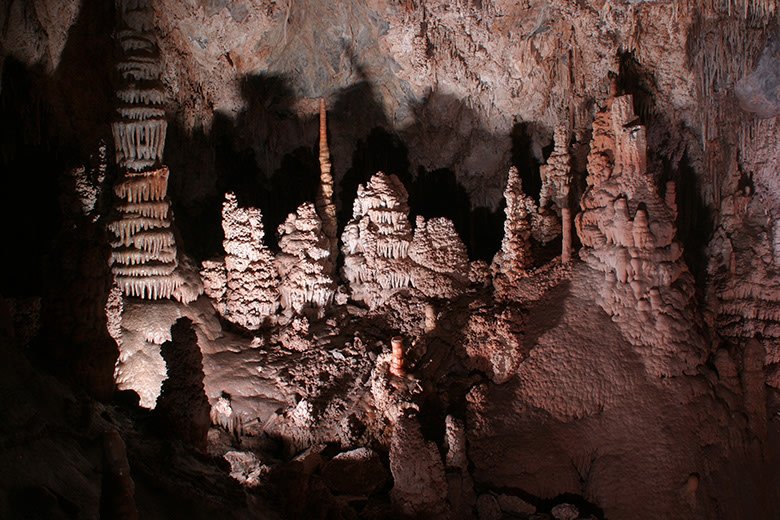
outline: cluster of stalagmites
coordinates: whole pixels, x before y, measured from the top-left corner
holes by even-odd
[[[529,277],[534,264],[532,250],[533,244],[532,239],[544,244],[552,240],[559,235],[561,230],[560,221],[555,213],[548,209],[540,210],[536,202],[524,192],[520,175],[517,168],[513,166],[509,171],[504,195],[506,204],[505,210],[504,235],[499,252],[495,255],[490,268],[493,278],[494,288],[499,296],[511,294],[519,281]],[[548,188],[548,193],[552,193],[553,188]]]
[[[160,59],[156,39],[152,31],[152,11],[145,1],[126,0],[120,6],[122,23],[117,35],[122,55],[117,66],[120,85],[116,93],[117,100],[116,119],[112,125],[117,163],[122,174],[113,191],[119,200],[116,206],[117,216],[107,227],[114,237],[110,262],[115,279],[125,295],[148,299],[175,298],[186,303],[193,300],[201,291],[198,281],[191,288],[177,270],[178,262],[169,201],[167,194],[169,169],[161,164],[167,125],[163,106],[164,94],[160,80]]]
[[[579,255],[589,265],[605,274],[605,285],[600,302],[633,344],[643,347],[645,365],[650,372],[657,375],[677,375],[696,366],[702,357],[695,345],[700,344],[693,311],[694,281],[682,257],[682,246],[676,239],[676,209],[674,184],[667,185],[665,198],[658,197],[652,178],[646,167],[646,136],[644,126],[638,124],[631,95],[609,99],[606,109],[598,114],[593,124],[593,137],[588,163],[588,187],[581,201],[582,212],[576,218],[577,230],[583,245]]]
[[[413,232],[409,220],[408,192],[396,176],[377,172],[364,187],[360,184],[353,207],[353,217],[346,226],[342,235],[342,251],[344,255],[343,275],[349,283],[352,299],[374,308],[381,304],[397,292],[404,289],[415,289],[428,298],[451,298],[460,294],[468,283],[469,265],[465,247],[457,234],[451,221],[443,218],[435,218],[428,221],[421,217],[417,218],[417,229]]]

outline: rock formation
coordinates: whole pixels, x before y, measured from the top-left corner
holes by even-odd
[[[346,226],[342,234],[342,251],[344,255],[343,276],[348,280],[352,299],[374,307],[380,304],[397,291],[412,286],[411,268],[413,264],[408,255],[412,239],[412,229],[408,219],[408,193],[397,176],[378,171],[365,186],[360,185],[353,206],[353,217]]]
[[[736,347],[737,358],[744,357],[747,346],[753,341],[759,341],[763,349],[767,385],[780,389],[780,283],[777,276],[777,267],[780,263],[780,228],[776,206],[778,157],[775,148],[780,127],[774,120],[748,125],[741,148],[744,164],[742,174],[729,180],[722,190],[727,194],[721,201],[718,216],[719,224],[708,246],[708,298],[714,312],[713,324],[720,336]]]
[[[468,285],[470,270],[466,249],[450,220],[445,218],[434,218],[427,221],[418,215],[416,228],[413,235],[409,220],[408,193],[396,176],[379,172],[364,186],[360,184],[353,208],[353,217],[346,226],[342,235],[342,251],[345,257],[343,273],[349,284],[352,299],[366,304],[374,309],[402,289],[413,289],[426,298],[455,298]]]
[[[124,442],[118,432],[114,430],[110,430],[102,435],[103,459],[103,476],[101,485],[100,508],[101,518],[114,518],[120,520],[138,520],[139,516],[134,500],[135,486],[131,474],[131,469],[128,460]]]
[[[562,236],[562,262],[567,263],[571,260],[572,232],[571,212],[569,199],[571,180],[571,173],[570,156],[568,150],[568,137],[565,125],[560,125],[555,129],[554,138],[555,147],[546,164],[540,167],[540,174],[542,183],[539,206],[540,210],[552,205],[554,210],[559,213],[561,220]]]
[[[331,274],[334,269],[330,252],[330,239],[323,231],[321,221],[312,203],[308,202],[301,205],[295,213],[291,213],[278,228],[280,253],[276,255],[274,262],[280,279],[279,286],[280,302],[282,309],[291,309],[299,314],[305,305],[322,307],[330,303],[335,292],[335,284]]]
[[[389,372],[396,377],[403,377],[406,375],[404,359],[404,344],[403,340],[399,335],[391,339],[392,355],[389,368]]]
[[[409,249],[409,256],[417,265],[412,271],[412,285],[428,298],[453,299],[463,292],[469,281],[469,261],[466,248],[456,231],[453,222],[446,218],[433,218],[427,221],[418,215],[413,239]]]
[[[601,297],[601,305],[643,355],[643,360],[648,371],[659,376],[677,375],[695,368],[702,359],[702,340],[698,332],[693,305],[694,286],[693,279],[682,257],[682,247],[676,236],[676,208],[674,184],[667,185],[665,200],[657,195],[652,175],[647,169],[647,148],[645,127],[639,124],[633,109],[633,98],[628,96],[610,98],[605,110],[598,114],[593,125],[593,139],[588,160],[588,188],[581,201],[582,212],[576,218],[577,230],[583,245],[580,256],[591,267],[604,273],[605,283]]]
[[[522,189],[522,182],[517,168],[513,166],[509,171],[504,196],[506,201],[504,231],[504,236],[501,246],[501,250],[495,255],[491,268],[495,279],[505,278],[510,285],[517,279],[527,276],[527,271],[533,266],[533,258],[531,250],[532,218],[537,209],[536,204]]]
[[[227,193],[223,204],[222,217],[222,225],[225,236],[223,247],[227,254],[223,259],[204,261],[201,275],[205,282],[206,294],[214,300],[217,311],[227,320],[250,330],[256,330],[265,323],[273,320],[279,305],[278,280],[272,253],[263,243],[264,232],[261,211],[257,208],[240,208],[234,193]]]
[[[166,364],[168,377],[162,386],[162,390],[155,411],[155,415],[169,435],[205,451],[208,431],[210,424],[210,406],[205,394],[202,356],[197,337],[192,325],[192,321],[187,318],[180,318],[171,328],[171,340],[164,343],[160,350]]]
[[[405,516],[432,518],[446,518],[448,511],[446,499],[447,493],[444,465],[436,444],[424,438],[417,418],[404,415],[399,418],[394,428],[390,451],[390,467],[395,485],[391,491],[391,499],[396,509]]]
[[[167,125],[164,108],[165,94],[160,80],[161,62],[156,38],[153,32],[153,11],[146,0],[132,1],[126,0],[119,3],[120,25],[117,35],[120,49],[120,59],[116,67],[119,77],[119,87],[116,92],[116,119],[112,124],[117,163],[122,175],[113,189],[120,202],[116,205],[117,217],[107,226],[114,236],[110,263],[115,279],[126,295],[149,299],[168,298],[173,297],[186,303],[195,299],[203,291],[198,282],[192,287],[183,288],[184,280],[176,270],[179,265],[167,190],[169,171],[162,163]]]
[[[331,163],[327,137],[327,113],[325,100],[320,98],[319,111],[320,109],[319,145],[320,183],[315,205],[322,222],[322,228],[329,241],[329,247],[331,267],[331,274],[335,274],[335,262],[338,251],[338,228],[335,205],[333,201],[334,182],[331,172],[332,167]]]

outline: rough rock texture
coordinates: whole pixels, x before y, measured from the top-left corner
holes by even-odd
[[[554,149],[546,164],[540,167],[540,174],[542,182],[539,206],[541,211],[551,206],[561,218],[562,243],[562,261],[565,263],[571,260],[572,225],[570,207],[570,196],[572,179],[571,170],[571,157],[569,153],[568,131],[565,125],[558,125],[555,130],[554,137]]]
[[[761,459],[759,444],[752,444],[741,468],[729,465],[721,471],[710,473],[704,468],[717,466],[735,455],[733,446],[742,446],[745,436],[751,437],[744,419],[732,424],[730,410],[744,409],[743,394],[733,394],[713,374],[660,379],[646,371],[643,358],[624,336],[618,325],[602,310],[592,288],[602,275],[582,264],[574,269],[570,281],[552,290],[543,301],[529,306],[526,335],[533,347],[514,378],[502,385],[486,384],[473,387],[467,397],[467,436],[476,487],[524,490],[526,498],[552,498],[567,492],[598,504],[606,518],[706,518],[731,515],[738,510],[762,517],[761,505],[741,494],[753,495],[762,471],[746,461]],[[688,477],[695,474],[700,478],[697,490],[686,492]],[[636,506],[653,503],[652,509]]]
[[[338,227],[336,209],[334,202],[334,180],[332,174],[332,165],[330,159],[330,153],[327,136],[327,112],[325,99],[321,97],[320,104],[319,152],[320,174],[320,182],[315,204],[322,223],[323,230],[329,242],[329,248],[331,271],[335,272],[336,257],[338,253]]]
[[[375,309],[404,289],[413,289],[426,298],[455,298],[467,287],[469,268],[467,252],[451,221],[445,218],[435,218],[427,221],[422,217],[417,217],[417,226],[413,235],[409,219],[408,193],[396,176],[377,172],[365,186],[360,185],[354,202],[353,217],[346,226],[342,235],[342,251],[345,257],[343,275],[348,281],[352,299]]]
[[[522,182],[518,169],[514,166],[509,169],[504,195],[506,203],[505,211],[504,234],[500,249],[494,257],[490,267],[493,278],[493,284],[498,297],[509,296],[516,292],[517,285],[530,276],[534,262],[531,238],[543,243],[549,241],[560,233],[560,222],[554,212],[548,210],[540,211],[535,201],[523,191]]]
[[[436,444],[424,438],[419,424],[416,418],[403,415],[395,425],[390,450],[390,468],[393,476],[394,484],[391,495],[394,506],[401,514],[414,517],[423,516],[430,518],[446,518],[447,510],[446,498],[447,494],[444,466]]]
[[[137,301],[122,301],[120,290],[114,289],[110,298],[107,313],[113,336],[119,346],[119,354],[114,371],[114,380],[118,390],[132,390],[138,394],[140,407],[154,408],[163,383],[167,376],[165,360],[161,356],[160,346],[165,342],[171,340],[170,328],[181,316],[181,311],[175,303],[166,301],[150,303],[141,303]]]
[[[418,215],[413,240],[409,247],[409,258],[421,267],[412,270],[412,286],[417,289],[426,297],[452,299],[458,296],[468,284],[469,261],[466,249],[451,220],[444,218],[434,218],[427,221],[422,217]]]
[[[343,275],[348,281],[352,299],[367,304],[370,308],[379,305],[399,290],[411,286],[411,274],[413,263],[408,256],[412,238],[412,229],[408,219],[408,193],[396,176],[377,172],[365,186],[360,185],[353,207],[353,217],[342,232],[342,251],[344,255]]]
[[[322,223],[312,203],[305,203],[297,209],[296,213],[291,213],[278,230],[280,251],[273,260],[280,279],[278,287],[281,307],[300,313],[304,306],[324,307],[330,303],[335,293],[335,283],[331,275],[334,270],[330,249],[331,240],[323,231]]]
[[[516,163],[526,192],[536,195],[536,167],[545,162],[554,126],[564,121],[571,133],[572,194],[582,192],[588,144],[608,155],[602,169],[630,186],[610,187],[610,177],[588,193],[589,211],[608,207],[616,216],[591,229],[624,244],[614,249],[585,245],[591,267],[546,261],[551,252],[531,221],[536,267],[498,291],[473,286],[454,300],[427,301],[413,280],[420,264],[410,259],[410,282],[370,310],[349,305],[344,294],[320,315],[284,319],[262,333],[222,327],[206,299],[189,304],[112,299],[108,328],[135,356],[155,351],[180,315],[191,317],[204,356],[205,390],[213,406],[210,454],[234,454],[218,465],[148,431],[145,411],[100,405],[40,374],[18,353],[3,348],[0,380],[7,407],[1,426],[0,517],[98,517],[102,433],[121,430],[136,484],[136,503],[143,518],[268,517],[253,486],[290,470],[269,493],[288,518],[395,518],[384,489],[374,496],[334,496],[321,477],[334,451],[373,446],[383,459],[403,410],[418,410],[422,444],[449,457],[442,473],[449,516],[561,516],[563,503],[575,504],[582,518],[769,518],[777,501],[778,433],[777,295],[777,122],[755,118],[774,114],[776,45],[769,37],[780,11],[773,0],[640,1],[628,0],[355,1],[196,0],[154,3],[154,18],[135,17],[143,32],[160,34],[161,88],[120,89],[146,98],[123,107],[126,128],[154,128],[154,95],[167,93],[169,182],[180,226],[203,259],[218,251],[218,206],[223,192],[256,187],[252,196],[287,198],[274,187],[294,169],[316,178],[316,112],[326,97],[336,204],[339,183],[381,170],[409,177],[411,211],[428,216],[434,197],[416,197],[427,172],[449,169],[460,198],[452,219],[481,233],[486,207],[498,211],[507,165]],[[112,2],[12,0],[0,10],[0,117],[11,128],[2,138],[4,244],[13,244],[0,293],[10,287],[15,298],[41,297],[41,329],[25,354],[103,390],[112,390],[103,308],[110,285],[99,182],[83,159],[107,133]],[[610,73],[646,126],[648,188],[612,171],[620,146],[606,146],[604,114],[592,119],[607,95]],[[711,296],[689,314],[691,278],[683,271],[671,287],[652,278],[679,260],[631,263],[631,250],[674,222],[671,189],[659,197],[667,180],[676,181],[679,241],[700,293]],[[389,339],[404,336],[407,377],[389,377]],[[226,300],[229,274],[223,263],[206,268],[212,293]],[[70,192],[76,220],[51,210],[58,191]],[[122,68],[139,77],[155,72],[149,60],[127,60]],[[468,277],[477,286],[489,280],[485,263],[472,262]],[[138,364],[137,382],[161,384],[165,371],[149,371]],[[699,312],[707,319],[706,341],[688,333]],[[55,188],[54,175],[67,170],[68,186]],[[144,162],[120,141],[120,156]],[[228,478],[228,470],[246,483],[247,490]],[[660,319],[676,309],[681,320]],[[280,220],[302,200],[280,210]],[[8,326],[0,307],[0,333]],[[713,353],[699,365],[709,342]],[[29,337],[19,320],[18,338]],[[461,426],[444,417],[465,417]],[[56,267],[44,272],[41,258]]]
[[[506,276],[508,284],[512,284],[516,278],[524,276],[526,272],[533,264],[533,258],[531,250],[531,242],[532,228],[531,224],[532,216],[537,210],[536,205],[530,197],[525,194],[522,188],[522,181],[516,167],[512,167],[509,171],[504,197],[506,201],[504,231],[504,236],[501,247],[501,251],[497,253],[491,266],[493,272],[494,280]]]
[[[767,383],[776,388],[780,386],[780,288],[777,281],[777,267],[780,260],[780,228],[777,224],[776,187],[777,155],[774,151],[774,140],[778,135],[778,124],[774,121],[749,125],[742,146],[743,168],[752,175],[749,179],[743,176],[733,178],[723,190],[732,193],[722,198],[719,215],[719,225],[709,245],[710,260],[708,272],[710,303],[714,312],[714,325],[721,336],[742,349],[751,339],[759,339],[765,352],[764,362],[767,370]]]
[[[769,39],[762,52],[754,71],[742,77],[735,87],[735,93],[743,110],[754,113],[759,117],[766,118],[772,118],[780,115],[780,94],[777,89],[780,84],[780,58],[778,54],[780,50],[780,40],[776,31]]]
[[[255,330],[274,318],[279,305],[278,278],[272,253],[263,243],[264,234],[261,211],[257,208],[240,208],[234,193],[227,193],[223,204],[222,217],[222,225],[225,235],[223,246],[227,255],[223,260],[211,260],[203,263],[202,277],[206,280],[206,294],[215,301],[217,311],[227,320],[250,330]]]
[[[368,448],[360,448],[346,452],[340,453],[325,464],[322,470],[322,475],[328,487],[332,492],[351,495],[369,495],[379,490],[386,484],[388,477],[387,471],[381,461],[378,453]]]
[[[161,166],[167,126],[164,109],[165,93],[160,82],[161,64],[156,37],[153,32],[153,12],[147,1],[119,1],[119,25],[117,29],[117,39],[121,52],[116,68],[121,79],[116,94],[117,99],[116,120],[112,125],[117,163],[123,175],[113,188],[119,201],[116,205],[117,217],[107,225],[114,237],[110,262],[115,279],[126,295],[149,299],[177,297],[180,301],[184,298],[190,301],[188,292],[180,292],[181,278],[175,273],[178,263],[167,189],[169,172],[167,167]]]
[[[648,371],[659,376],[675,375],[694,369],[703,358],[702,339],[698,331],[694,306],[694,282],[682,256],[682,247],[676,236],[677,203],[673,184],[667,185],[665,200],[658,195],[651,172],[647,170],[647,148],[645,128],[638,124],[631,96],[611,98],[594,122],[594,136],[588,161],[588,186],[581,203],[582,211],[576,218],[577,230],[583,245],[579,255],[591,267],[604,273],[605,279],[600,303],[643,355]]]
[[[516,371],[526,354],[521,343],[523,328],[523,321],[517,310],[510,307],[502,309],[495,307],[475,308],[468,318],[463,345],[465,349],[467,366],[485,373],[495,383],[500,384],[505,382],[515,375]]]

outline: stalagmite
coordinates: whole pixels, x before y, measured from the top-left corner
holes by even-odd
[[[469,261],[465,245],[459,237],[451,220],[444,218],[434,218],[426,221],[422,216],[418,216],[413,240],[408,249],[408,257],[421,267],[411,270],[411,284],[429,298],[441,298],[452,299],[461,294],[468,284]]]
[[[279,305],[278,284],[278,276],[274,264],[274,258],[270,251],[263,243],[264,231],[261,211],[256,208],[239,208],[235,194],[227,193],[223,204],[222,217],[222,225],[225,236],[223,247],[228,255],[222,260],[211,260],[203,263],[202,276],[206,281],[207,294],[215,300],[217,310],[224,318],[249,330],[255,330],[274,320]]]
[[[570,156],[568,150],[568,137],[565,125],[560,125],[555,129],[554,138],[555,147],[546,164],[540,167],[540,173],[542,182],[539,207],[541,211],[551,205],[560,214],[562,231],[562,262],[567,263],[571,260],[572,228],[569,196],[570,192],[571,176]]]
[[[410,273],[413,262],[408,259],[408,251],[412,238],[412,229],[408,219],[407,191],[396,176],[377,172],[365,186],[360,185],[353,206],[353,217],[344,229],[342,239],[345,262],[343,269],[344,277],[348,280],[353,299],[374,307],[380,304],[398,290],[408,287],[411,282]]]
[[[607,108],[596,117],[593,126],[593,140],[588,158],[588,187],[581,202],[582,211],[576,218],[577,230],[583,246],[579,256],[592,268],[604,273],[605,281],[600,303],[640,352],[648,372],[658,376],[669,376],[691,371],[700,363],[703,355],[698,346],[702,343],[693,305],[694,286],[693,279],[682,258],[682,247],[676,239],[674,188],[669,186],[665,200],[658,195],[651,173],[647,171],[645,127],[637,124],[631,96],[610,98]]]
[[[391,339],[392,355],[389,370],[391,374],[397,377],[405,377],[406,373],[404,363],[404,351],[403,340],[400,336],[396,336]]]
[[[333,179],[331,171],[330,153],[327,138],[327,114],[325,100],[321,97],[320,102],[319,152],[320,174],[320,181],[316,201],[316,208],[322,223],[322,229],[329,241],[329,250],[331,258],[331,269],[335,269],[335,262],[338,251],[338,246],[336,209],[333,199]]]
[[[169,172],[167,167],[161,164],[166,136],[167,123],[163,106],[165,96],[160,84],[161,64],[155,36],[151,31],[153,14],[148,4],[125,0],[118,5],[121,19],[117,38],[121,53],[116,67],[121,76],[121,84],[117,91],[116,119],[112,124],[117,162],[121,175],[114,187],[114,192],[119,201],[115,206],[117,217],[106,226],[115,237],[111,242],[113,250],[110,260],[112,271],[126,295],[153,299],[174,297],[185,303],[194,299],[203,291],[199,281],[181,270],[178,258],[167,191]]]
[[[408,193],[396,176],[377,172],[365,186],[360,185],[353,206],[353,216],[342,234],[342,251],[345,257],[343,275],[349,283],[352,298],[374,309],[402,289],[413,290],[424,298],[453,298],[461,294],[468,284],[470,267],[466,250],[451,221],[445,218],[435,218],[428,221],[421,217],[417,218],[417,228],[413,235],[409,220]]]
[[[531,198],[526,195],[522,188],[522,181],[515,166],[509,169],[507,184],[504,194],[506,202],[506,219],[504,225],[504,236],[500,250],[494,257],[491,269],[495,278],[506,278],[511,285],[515,279],[527,276],[527,271],[533,264],[530,241],[532,233],[531,218],[536,209],[536,205]]]
[[[295,213],[291,213],[278,229],[280,253],[276,255],[274,262],[280,278],[279,290],[282,308],[300,312],[306,306],[323,307],[331,302],[335,291],[335,283],[331,275],[333,269],[330,251],[330,241],[323,231],[321,222],[312,203],[308,202],[300,206]]]

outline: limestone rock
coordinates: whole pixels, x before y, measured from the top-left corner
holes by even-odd
[[[433,298],[453,299],[461,293],[467,284],[469,269],[469,260],[465,246],[457,233],[451,220],[444,218],[434,218],[427,221],[422,217],[418,215],[413,239],[409,249],[409,258],[423,268],[412,270],[412,285],[423,293],[426,297]]]
[[[651,172],[647,170],[646,129],[637,122],[631,95],[611,98],[606,109],[596,117],[588,165],[588,187],[581,202],[582,211],[574,220],[583,246],[579,256],[591,267],[604,273],[605,279],[600,301],[603,308],[621,328],[629,341],[637,347],[649,372],[658,376],[670,376],[692,371],[702,360],[701,339],[694,309],[694,281],[682,257],[682,246],[676,238],[676,206],[658,195]]]
[[[471,368],[484,372],[496,384],[504,383],[512,377],[525,356],[521,343],[523,328],[523,321],[521,316],[510,307],[503,310],[490,308],[478,310],[470,315],[466,326],[464,346],[466,357],[465,364]]]
[[[192,326],[192,321],[187,318],[180,318],[171,328],[171,340],[164,343],[161,348],[161,353],[166,363],[168,379],[163,383],[160,396],[154,413],[170,435],[205,451],[208,431],[210,424],[210,407],[206,397],[203,382],[204,378],[202,356],[195,331]]]
[[[404,415],[396,423],[392,438],[390,452],[390,467],[393,477],[394,485],[390,495],[395,508],[401,513],[410,516],[424,516],[428,518],[443,518],[447,511],[447,491],[444,466],[435,443],[424,439],[418,420]]]
[[[326,463],[322,469],[322,476],[329,489],[335,493],[354,495],[369,495],[382,488],[387,481],[388,475],[377,453],[369,448],[359,448],[351,451],[340,453]]]
[[[408,255],[412,239],[412,229],[408,219],[408,193],[396,176],[377,172],[365,186],[360,185],[353,207],[353,217],[346,226],[342,234],[342,251],[345,257],[343,273],[349,284],[352,299],[374,308],[399,290],[410,286],[412,282],[411,272],[414,265]]]
[[[190,269],[186,273],[176,269],[179,265],[167,190],[169,170],[162,162],[167,126],[163,104],[166,99],[159,79],[162,69],[156,35],[153,31],[153,11],[148,3],[124,0],[119,5],[120,22],[116,36],[121,55],[116,66],[121,82],[116,92],[116,119],[112,124],[117,163],[122,175],[114,187],[114,193],[120,201],[115,207],[117,215],[107,226],[115,237],[111,244],[113,251],[109,262],[116,281],[126,295],[149,299],[174,298],[185,303],[193,302],[204,290],[196,273]]]
[[[279,226],[279,245],[281,252],[276,255],[274,262],[280,279],[279,288],[281,308],[290,309],[300,313],[304,306],[324,307],[331,302],[335,293],[335,283],[331,275],[333,268],[330,251],[330,240],[323,230],[321,221],[312,203],[304,203]]]
[[[203,263],[201,273],[206,280],[209,296],[215,300],[216,308],[224,318],[249,330],[256,330],[264,324],[274,319],[279,305],[278,284],[278,277],[271,252],[263,243],[264,234],[261,211],[257,208],[242,208],[238,206],[236,196],[232,193],[227,193],[223,204],[222,225],[225,235],[223,246],[227,254],[224,258],[224,268],[219,260],[211,260]]]
[[[530,239],[532,235],[532,227],[531,223],[532,215],[538,211],[536,205],[530,197],[526,195],[522,188],[522,181],[516,166],[509,169],[508,178],[504,195],[506,201],[504,231],[504,237],[501,245],[501,249],[494,258],[491,268],[494,277],[505,277],[511,280],[524,275],[533,264]]]

